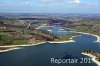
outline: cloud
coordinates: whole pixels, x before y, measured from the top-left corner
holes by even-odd
[[[52,7],[56,8],[54,7],[60,8],[64,8],[62,7],[69,8],[77,8],[75,7],[81,8],[98,8],[99,5],[100,7],[100,4],[95,3],[91,2],[93,3],[89,2],[84,2],[81,0],[61,0],[63,1],[59,0],[41,0],[37,3],[40,5],[35,4],[35,6],[40,7],[49,7],[47,8]],[[91,7],[91,6],[92,6],[93,7]]]
[[[73,2],[78,4],[82,2],[79,0],[73,0]]]
[[[23,5],[32,6],[33,5],[31,1],[26,1],[22,3]]]
[[[82,2],[79,0],[71,0],[67,1],[67,4],[80,4]]]
[[[16,3],[14,2],[16,1],[14,1],[10,3],[9,2],[5,3],[0,2],[0,6],[3,7],[9,7],[7,6],[15,7],[13,6],[20,7],[34,7],[39,8],[43,7],[50,8],[48,7],[52,8],[50,7],[63,8],[63,7],[70,8],[76,8],[77,7],[82,8],[80,7],[84,8],[89,7],[89,8],[99,7],[100,5],[100,4],[95,3],[91,2],[93,3],[89,2],[84,2],[81,0],[61,0],[63,1],[59,0],[37,0],[39,1],[31,0],[22,0],[24,1],[19,1]],[[91,6],[92,6],[93,7],[91,7]]]

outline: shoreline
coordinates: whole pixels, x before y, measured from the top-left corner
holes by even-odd
[[[84,34],[91,35],[97,38],[96,41],[93,42],[99,42],[100,44],[100,36],[94,34],[82,32],[75,32],[78,33]]]
[[[89,54],[81,52],[83,53],[81,54],[91,57],[93,62],[94,62],[99,66],[100,66],[100,62],[96,60],[96,56]]]
[[[65,41],[48,41],[37,43],[30,44],[24,45],[12,45],[0,46],[0,47],[4,48],[7,47],[5,48],[9,48],[11,49],[1,50],[0,51],[0,52],[4,52],[17,49],[22,49],[18,47],[32,46],[40,45],[48,42],[49,43],[67,43],[74,42],[76,41],[72,40],[74,37],[78,37],[76,36],[72,36],[69,40]]]
[[[18,49],[22,49],[18,47],[20,47],[33,46],[43,44],[47,42],[41,42],[39,43],[33,44],[21,45],[13,45],[1,46],[0,47],[5,48],[5,47],[10,49],[3,50],[0,50],[0,52],[5,52]]]
[[[100,44],[100,36],[93,34],[89,33],[81,32],[72,31],[72,32],[84,34],[91,35],[97,38],[98,39],[94,42],[99,42]],[[42,27],[55,27],[53,26],[40,26],[37,28],[35,29],[38,29]],[[72,29],[68,28],[66,29],[70,29],[70,30]],[[61,28],[62,28],[62,27],[61,26]],[[70,41],[69,40],[69,42],[70,42]],[[55,43],[56,43],[56,42],[55,41]]]
[[[55,27],[53,26],[40,26],[34,29],[38,29],[42,27]]]
[[[0,52],[4,52],[17,49],[21,49],[16,47],[19,47],[32,46],[43,44],[48,42],[49,43],[63,43],[76,42],[72,39],[75,37],[79,37],[77,36],[72,36],[69,40],[65,41],[48,41],[36,43],[32,44],[22,45],[12,45],[0,46],[1,48],[6,47],[11,49],[1,50],[0,51]],[[77,33],[84,34],[91,35],[97,38],[98,39],[94,42],[100,42],[100,37],[97,35],[92,34],[83,32],[75,32]],[[80,36],[80,35],[79,34],[79,36]]]
[[[18,49],[22,49],[18,47],[14,47],[16,48],[12,48],[5,50],[0,50],[0,52],[5,52]]]
[[[64,43],[75,42],[74,40],[69,40],[67,41],[57,41],[59,42],[53,41],[46,41],[49,43]]]
[[[75,37],[79,37],[77,36],[73,36],[67,41],[48,41],[37,43],[24,45],[12,45],[0,46],[0,47],[4,48],[3,47],[11,48],[10,49],[2,50],[0,50],[0,52],[4,52],[17,49],[21,49],[16,47],[19,47],[32,46],[43,44],[48,42],[49,43],[63,43],[76,42],[72,39]],[[92,34],[83,32],[75,32],[78,33],[85,34],[94,36],[98,39],[94,42],[100,42],[100,37],[97,35]],[[79,34],[79,36],[80,36],[80,35]]]

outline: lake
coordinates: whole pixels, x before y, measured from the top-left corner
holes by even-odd
[[[84,50],[89,50],[100,51],[100,43],[96,42],[93,41],[96,41],[97,38],[93,36],[84,34],[79,35],[81,36],[75,37],[72,39],[76,41],[77,42],[67,43],[56,44],[52,43],[47,43],[35,46],[25,47],[24,47],[21,49],[13,50],[8,52],[0,53],[0,66],[98,66],[94,63],[72,63],[74,64],[68,63],[60,63],[62,64],[51,63],[51,58],[57,58],[64,59],[73,58],[71,59],[76,58],[78,59],[83,58],[90,58],[81,54]],[[54,29],[54,34],[60,34],[59,30],[62,31],[61,34],[68,34],[71,32],[66,30],[65,29],[65,33],[63,33],[64,29],[63,31],[56,27],[56,31],[55,32],[54,28],[51,28],[47,30],[52,30],[52,33]],[[47,29],[46,27],[45,29]]]

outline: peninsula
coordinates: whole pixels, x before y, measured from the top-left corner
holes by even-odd
[[[99,66],[100,66],[100,52],[96,52],[92,50],[87,50],[85,51],[81,54],[88,56],[92,58],[93,62],[94,62]]]

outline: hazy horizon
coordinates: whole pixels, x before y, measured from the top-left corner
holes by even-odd
[[[83,14],[87,13],[94,14],[100,14],[100,7],[99,9],[100,4],[100,0],[0,0],[0,13],[76,13]]]

